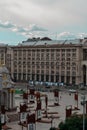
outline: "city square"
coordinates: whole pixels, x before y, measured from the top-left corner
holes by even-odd
[[[48,130],[52,127],[50,126],[58,128],[58,124],[62,121],[64,121],[66,117],[66,106],[70,106],[71,105],[73,109],[74,109],[75,106],[74,93],[72,93],[70,94],[67,90],[65,91],[60,91],[59,94],[60,95],[59,106],[53,106],[49,107],[49,106],[54,104],[54,97],[53,92],[40,92],[48,95],[48,105],[49,103],[48,108],[48,112],[51,112],[50,117],[50,118],[47,119],[46,117],[45,120],[50,120],[50,121],[52,120],[52,122],[48,123],[42,123],[36,122],[36,130],[42,130],[40,129],[44,130],[46,129]],[[81,101],[83,100],[82,98],[83,94],[84,93],[80,92],[78,94],[78,106],[79,110],[74,110],[72,112],[72,114],[83,114],[83,106],[81,105]],[[13,122],[7,123],[9,127],[10,126],[13,130],[19,130],[17,129],[21,130],[22,129],[22,126],[18,125],[18,121]],[[15,102],[16,106],[19,106],[20,102],[22,102],[22,98],[21,97],[19,98],[16,97]],[[42,108],[44,109],[45,107],[44,98],[42,98]],[[56,117],[54,113],[53,115],[52,112],[58,112],[58,118],[55,118]],[[85,93],[85,97],[87,98],[87,93]],[[23,128],[25,130],[28,128],[24,127]],[[53,116],[54,117],[53,119],[51,118]]]
[[[63,84],[62,84],[59,86],[53,83],[53,84],[50,82],[51,83],[46,82],[44,87],[43,83],[42,85],[42,82],[36,82],[39,84],[32,84],[32,82],[26,83],[16,83],[12,81],[8,70],[5,65],[1,64],[0,69],[0,87],[1,85],[0,92],[0,113],[2,129],[6,129],[21,130],[25,130],[29,129],[29,130],[33,129],[38,130],[42,129],[43,130],[48,129],[48,130],[53,127],[54,127],[57,129],[60,122],[64,122],[67,117],[74,115],[80,115],[84,114],[84,116],[87,112],[87,105],[86,101],[87,96],[87,92],[86,88],[85,90],[76,89],[76,90],[70,88],[66,89],[65,88]],[[82,105],[83,99],[83,97],[85,97],[84,102],[85,100],[85,105]],[[51,85],[50,87],[49,85],[49,83]],[[85,110],[85,111],[82,110],[86,109]],[[31,127],[32,124],[32,129]]]

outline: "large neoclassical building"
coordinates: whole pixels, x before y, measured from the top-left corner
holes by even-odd
[[[58,41],[52,40],[48,38],[44,38],[40,39],[38,38],[35,38],[28,40],[18,44],[18,45],[13,46],[9,46],[4,44],[0,45],[0,57],[1,61],[5,64],[10,72],[12,79],[19,82],[23,81],[23,82],[31,80],[36,81],[43,81],[62,82],[68,84],[74,84],[78,85],[79,84],[84,83],[84,85],[87,85],[87,40],[86,38],[82,39],[70,40],[65,40]]]

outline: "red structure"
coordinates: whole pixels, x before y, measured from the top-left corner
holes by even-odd
[[[49,97],[45,96],[45,99],[46,109],[48,105],[48,98]]]
[[[45,113],[46,111],[46,118],[47,116],[47,111],[48,101],[48,97],[46,95],[45,98],[46,109]]]
[[[40,100],[40,92],[37,92],[36,95],[36,99],[37,101]]]
[[[77,102],[78,100],[78,93],[75,93],[74,96],[74,98]]]
[[[28,94],[24,92],[23,95],[23,99],[28,99]]]
[[[78,93],[75,93],[74,95],[75,105],[75,109],[78,110]]]
[[[22,123],[26,123],[27,110],[27,105],[25,103],[21,103],[20,106],[20,125]]]
[[[36,114],[36,118],[37,120],[41,120],[42,115],[41,112],[41,102],[40,97],[40,93],[38,92],[36,96],[37,100],[37,101]]]
[[[36,125],[35,114],[34,114],[29,115],[28,113],[27,118],[27,130],[36,130]]]
[[[54,105],[58,106],[59,104],[59,91],[57,90],[54,91],[54,96],[55,100]]]
[[[29,94],[30,103],[34,103],[35,101],[35,89],[30,89],[30,96]]]
[[[72,113],[72,106],[67,106],[66,109],[66,118],[70,117]]]

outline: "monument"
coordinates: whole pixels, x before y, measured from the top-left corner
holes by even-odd
[[[15,100],[14,96],[15,94],[14,87],[14,83],[12,81],[8,70],[4,64],[1,64],[1,61],[0,63],[0,106],[5,106],[6,111],[7,110],[10,110],[14,108],[15,106],[15,101],[14,98]]]

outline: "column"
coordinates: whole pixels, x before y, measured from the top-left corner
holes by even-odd
[[[86,86],[87,84],[87,64],[86,66]]]
[[[41,81],[41,72],[40,72],[40,74],[39,74],[39,81]],[[41,71],[41,70],[40,70]]]
[[[44,73],[44,81],[46,81],[46,73]]]
[[[51,82],[51,74],[49,72],[49,82]]]
[[[56,75],[54,75],[54,82],[56,82]]]
[[[21,50],[22,52],[21,61],[22,59],[22,63],[21,70],[22,68],[21,73],[21,80],[23,80],[23,50]]]

